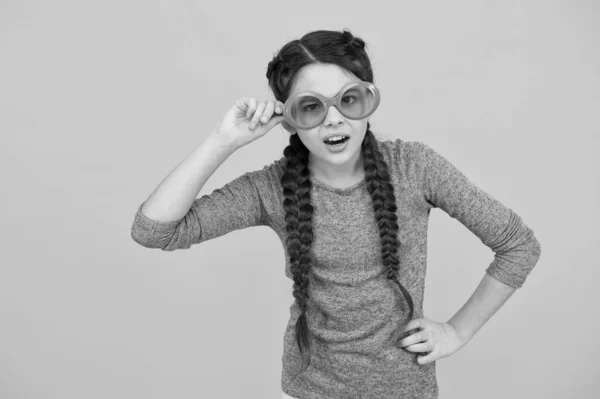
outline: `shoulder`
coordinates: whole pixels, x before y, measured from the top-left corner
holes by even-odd
[[[287,158],[283,157],[275,159],[261,168],[245,173],[246,177],[253,185],[261,199],[267,207],[272,208],[281,207],[281,201],[283,201],[281,180],[284,173]]]
[[[272,161],[257,169],[245,172],[242,176],[256,185],[262,185],[266,184],[270,182],[279,182],[283,174],[284,171],[286,160],[285,156]]]
[[[287,162],[285,156],[274,160],[268,164],[264,165],[262,169],[252,172],[257,179],[263,183],[267,183],[278,186],[281,184],[281,179],[284,173],[286,162]]]
[[[417,141],[406,141],[399,138],[393,140],[378,140],[380,150],[385,157],[394,164],[406,166],[424,163],[433,151],[433,149],[424,143]]]
[[[430,167],[429,166],[435,153],[433,149],[424,143],[419,141],[407,141],[399,138],[392,140],[386,140],[378,141],[380,149],[385,160],[388,164],[388,168],[391,174],[398,177],[400,184],[404,183],[408,186],[417,187],[421,187]]]

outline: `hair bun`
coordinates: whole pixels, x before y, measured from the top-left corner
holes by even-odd
[[[346,43],[346,45],[353,45],[354,40],[354,36],[347,30],[344,30],[342,34],[342,36]]]
[[[364,41],[359,38],[352,35],[352,33],[347,30],[343,30],[342,36],[344,39],[346,43],[346,45],[354,47],[358,49],[364,49],[365,45]]]

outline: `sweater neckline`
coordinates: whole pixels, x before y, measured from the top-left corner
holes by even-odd
[[[317,178],[311,175],[310,179],[313,185],[317,186],[329,191],[342,194],[351,192],[366,184],[366,176],[360,181],[348,187],[343,188],[339,188],[333,187],[321,181]]]

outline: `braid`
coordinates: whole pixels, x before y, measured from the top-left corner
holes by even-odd
[[[296,324],[295,332],[297,342],[302,354],[302,367],[298,374],[302,373],[310,364],[310,344],[306,319],[306,314],[308,295],[308,287],[311,262],[309,251],[313,240],[312,225],[313,208],[310,195],[312,184],[309,178],[310,174],[308,167],[308,150],[296,135],[291,135],[290,140],[290,145],[283,150],[286,158],[286,166],[281,181],[283,188],[286,227],[288,235],[286,239],[287,250],[290,258],[291,270],[294,282],[293,289],[293,295],[300,307],[301,313]]]
[[[309,277],[311,270],[311,260],[309,252],[313,240],[312,225],[313,210],[310,194],[312,185],[309,178],[310,172],[307,166],[308,160],[308,150],[296,134],[290,136],[290,145],[284,149],[286,164],[281,181],[283,188],[286,229],[288,234],[286,241],[294,281],[293,295],[302,310],[295,327],[296,340],[302,356],[302,366],[290,383],[310,365],[310,346],[308,326],[306,319]],[[376,139],[367,122],[367,131],[362,146],[362,154],[364,158],[364,167],[368,191],[372,199],[376,222],[380,229],[381,247],[381,255],[387,278],[395,281],[408,303],[409,311],[407,322],[413,319],[414,305],[410,294],[398,280],[399,261],[397,255],[400,244],[397,238],[398,229],[394,188],[391,183],[387,165],[379,149]]]
[[[308,166],[309,150],[302,142],[297,134],[291,134],[289,144],[284,150],[286,160],[281,181],[283,189],[286,230],[286,248],[294,281],[293,295],[300,309],[300,313],[295,326],[296,341],[302,358],[302,364],[300,370],[292,380],[290,384],[304,371],[309,367],[311,351],[306,313],[308,309],[309,296],[308,292],[312,261],[309,252],[313,241],[311,193],[312,186]],[[333,63],[350,72],[363,81],[373,82],[373,73],[370,61],[365,49],[365,42],[345,29],[342,33],[333,31],[316,31],[306,34],[299,40],[294,40],[284,45],[268,64],[266,74],[269,85],[278,101],[285,102],[289,95],[299,71],[305,66],[318,62],[325,63]],[[387,165],[367,121],[367,130],[361,148],[368,191],[372,200],[375,219],[380,231],[381,245],[381,256],[387,279],[394,280],[399,287],[408,305],[409,311],[407,323],[414,316],[414,304],[408,291],[403,287],[398,278],[399,262],[398,251],[399,247],[396,200]]]
[[[407,324],[414,316],[414,305],[411,296],[398,280],[399,261],[397,253],[401,243],[397,240],[398,230],[397,217],[396,213],[397,207],[394,192],[394,187],[391,183],[387,164],[383,158],[374,135],[370,129],[370,123],[367,123],[367,130],[362,147],[367,184],[367,190],[371,196],[377,224],[380,230],[382,261],[386,272],[386,277],[395,281],[398,285],[409,306],[409,314],[407,318]]]

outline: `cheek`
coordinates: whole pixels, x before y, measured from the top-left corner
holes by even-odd
[[[365,121],[366,122],[361,122],[353,127],[353,132],[360,146],[366,135],[367,127],[367,122]]]
[[[320,139],[320,134],[318,131],[318,127],[310,130],[298,130],[298,135],[300,139],[307,148],[312,151],[321,148],[322,141]]]

